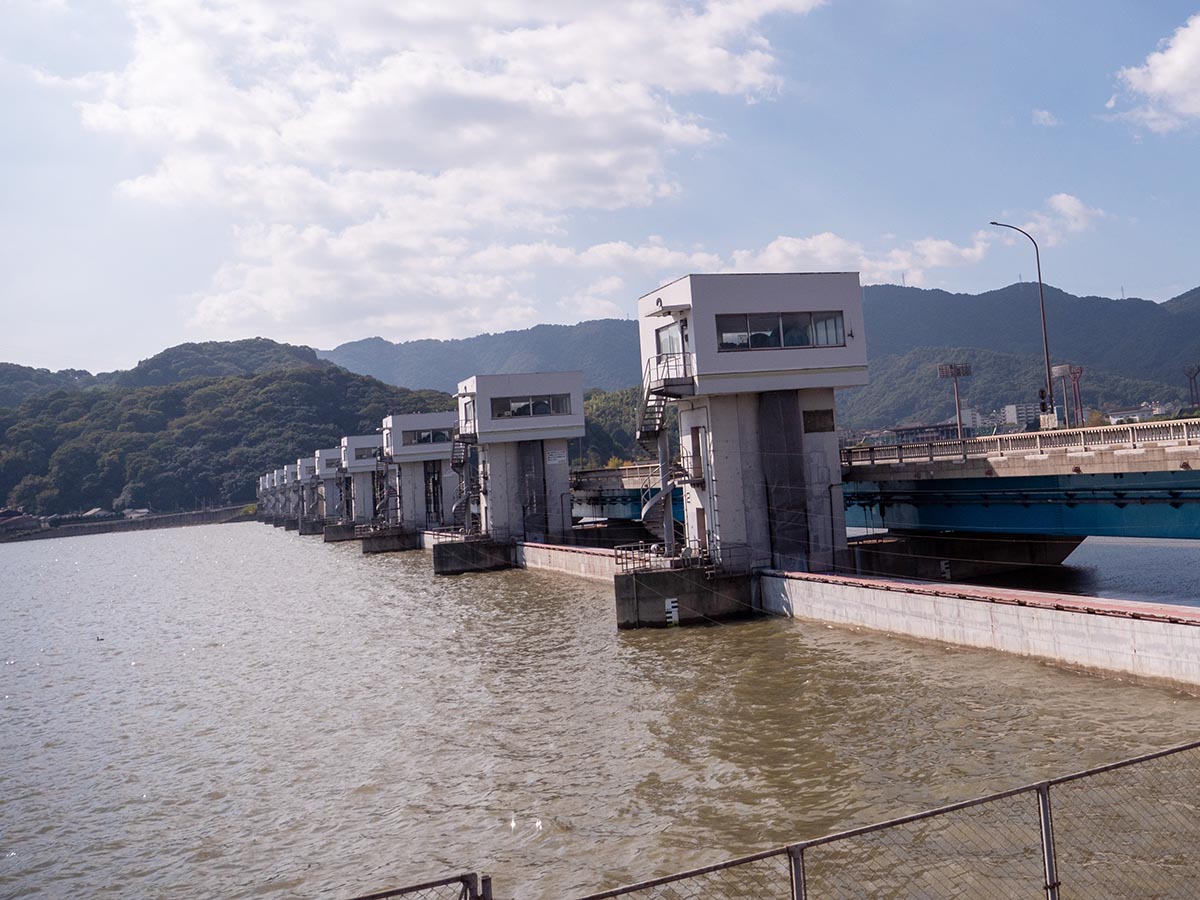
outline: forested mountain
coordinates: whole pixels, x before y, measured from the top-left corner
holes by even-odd
[[[938,362],[970,363],[974,375],[959,379],[962,406],[986,413],[1010,403],[1036,402],[1038,389],[1044,382],[1044,357],[1007,354],[974,348],[955,349],[919,347],[901,356],[890,355],[872,359],[868,386],[837,392],[837,414],[839,427],[880,428],[898,424],[926,424],[952,419],[955,413],[952,383],[936,379]],[[1086,407],[1124,408],[1148,398],[1165,399],[1171,389],[1157,382],[1129,379],[1090,368],[1080,386]],[[1061,406],[1060,383],[1055,381],[1055,393]]]
[[[1044,287],[1047,327],[1052,364],[1073,363],[1137,380],[1154,381],[1187,391],[1181,368],[1188,363],[1200,363],[1200,288],[1161,304],[1145,300],[1074,296],[1051,286]],[[869,286],[863,291],[869,359],[872,364],[886,356],[903,356],[918,347],[949,348],[976,348],[1043,359],[1043,353],[1037,283],[1025,282],[977,295],[959,294],[890,285]]]
[[[976,296],[888,285],[868,286],[863,293],[871,382],[867,387],[839,393],[839,423],[845,427],[866,428],[944,420],[954,415],[952,387],[936,380],[936,365],[945,362],[971,362],[974,376],[960,381],[963,405],[986,413],[1010,403],[1035,402],[1045,374],[1037,283],[1020,283]],[[1069,363],[1084,366],[1081,394],[1085,406],[1111,408],[1130,407],[1146,400],[1187,401],[1187,383],[1182,371],[1184,364],[1200,363],[1200,287],[1160,305],[1146,300],[1077,297],[1050,286],[1044,287],[1047,327],[1052,366]]]
[[[43,514],[91,508],[150,507],[163,510],[254,500],[257,476],[324,446],[336,445],[343,435],[375,431],[386,414],[450,409],[454,401],[445,393],[398,388],[333,366],[316,364],[303,368],[278,369],[260,374],[195,378],[166,385],[143,387],[104,386],[83,390],[58,390],[33,397],[16,409],[0,410],[0,498],[29,512]]]
[[[39,514],[113,505],[170,509],[252,499],[256,476],[351,433],[375,430],[386,414],[453,408],[447,390],[472,373],[582,369],[589,390],[586,400],[587,434],[580,447],[584,465],[642,456],[633,438],[640,377],[636,322],[604,319],[570,326],[551,325],[454,341],[418,341],[396,344],[372,337],[324,353],[262,339],[180,345],[149,358],[130,371],[94,375],[78,369],[53,372],[0,362],[0,500]],[[975,374],[961,382],[963,405],[986,412],[1009,403],[1035,401],[1044,373],[1036,284],[1023,283],[975,296],[885,285],[864,289],[871,384],[838,394],[840,427],[861,428],[943,420],[953,415],[953,390],[935,377],[938,362],[968,362]],[[1084,365],[1083,399],[1091,407],[1123,407],[1147,400],[1185,400],[1184,364],[1200,364],[1200,287],[1164,303],[1073,296],[1047,286],[1046,303],[1052,362]]]
[[[62,389],[66,390],[113,385],[128,387],[160,386],[198,377],[209,376],[248,375],[281,369],[331,366],[320,359],[312,348],[278,343],[262,337],[226,342],[185,343],[165,350],[146,360],[140,361],[134,369],[95,374],[80,369],[66,369],[55,372],[8,363],[0,363],[0,408],[17,406],[30,397]]]
[[[97,376],[81,371],[50,372],[12,365],[0,367],[0,383],[12,398],[28,385],[27,397],[13,408],[0,408],[0,502],[38,514],[64,513],[94,507],[176,509],[253,500],[257,476],[326,446],[335,446],[343,435],[374,432],[388,414],[453,409],[455,403],[449,393],[395,387],[317,359],[313,350],[259,340],[183,345],[164,351],[130,371]],[[615,392],[589,391],[586,401],[587,434],[578,447],[584,465],[604,465],[612,458],[630,459],[640,454],[633,437],[638,388]]]
[[[10,363],[0,363],[0,409],[17,406],[29,397],[39,394],[64,389],[72,390],[93,385],[96,377],[84,370],[68,369],[53,372],[47,369],[38,369]]]
[[[321,361],[312,348],[279,343],[265,338],[255,338],[224,342],[185,343],[168,349],[142,362],[130,370],[97,375],[98,382],[129,387],[161,386],[199,377],[223,377],[233,375],[250,375],[277,370],[327,366],[331,364]]]
[[[576,325],[538,325],[528,329],[449,340],[423,340],[395,343],[376,337],[344,344],[327,351],[318,351],[318,355],[352,371],[367,374],[391,384],[454,391],[459,381],[474,374],[500,374],[543,371],[583,370],[585,387],[612,390],[640,383],[640,357],[636,321],[611,319],[587,321]]]

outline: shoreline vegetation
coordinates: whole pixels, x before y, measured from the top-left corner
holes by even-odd
[[[0,543],[5,543],[109,533],[181,527],[209,524],[225,524],[253,520],[257,514],[257,504],[252,503],[205,509],[149,515],[132,519],[117,518],[90,522],[78,522],[0,535]]]

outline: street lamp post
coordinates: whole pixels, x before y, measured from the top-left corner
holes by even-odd
[[[991,221],[990,225],[1008,228],[1019,232],[1028,238],[1034,245],[1038,279],[1039,297],[1045,368],[1045,381],[1047,396],[1048,410],[1057,416],[1055,405],[1048,342],[1043,286],[1040,265],[1040,252],[1036,240],[1027,232],[1016,226],[995,221]]]

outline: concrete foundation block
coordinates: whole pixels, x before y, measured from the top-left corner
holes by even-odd
[[[397,528],[380,529],[366,534],[362,537],[362,553],[369,554],[388,552],[394,552],[419,549],[420,543],[418,535],[414,532],[407,531]]]
[[[433,549],[433,566],[435,575],[451,575],[469,572],[498,570],[512,568],[516,565],[516,549],[512,544],[490,541],[451,541],[434,544]]]
[[[323,535],[325,525],[323,521],[319,519],[300,519],[298,530],[300,535]]]
[[[352,522],[347,524],[329,524],[325,525],[323,530],[324,542],[336,542],[347,541],[356,539],[355,526]]]
[[[284,523],[285,530],[290,531],[297,531],[299,527],[299,519],[292,517],[288,517]]]
[[[749,575],[707,575],[702,569],[676,569],[615,575],[614,583],[618,629],[704,624],[725,620],[751,617],[763,614],[755,580]]]

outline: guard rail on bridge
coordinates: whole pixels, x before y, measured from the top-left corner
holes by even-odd
[[[956,440],[848,447],[840,452],[843,467],[953,459],[979,458],[1015,453],[1042,453],[1055,449],[1081,450],[1137,448],[1149,445],[1188,445],[1200,443],[1200,419],[1181,420],[1034,432]]]

